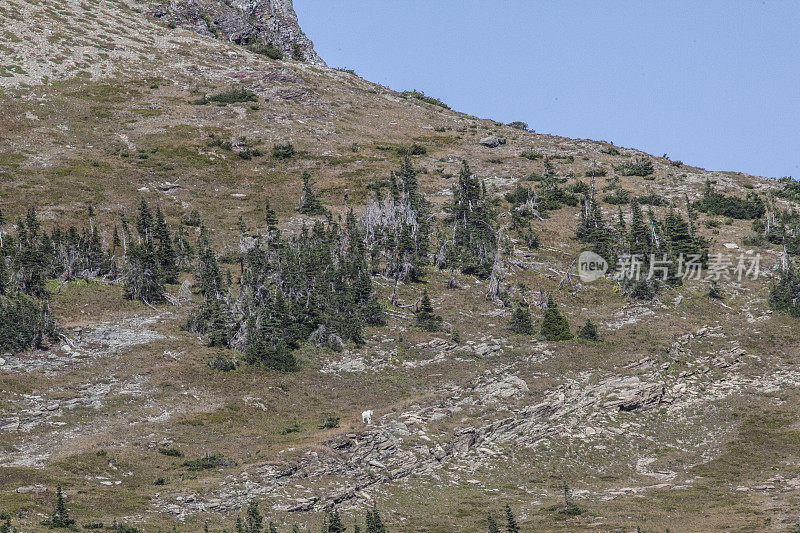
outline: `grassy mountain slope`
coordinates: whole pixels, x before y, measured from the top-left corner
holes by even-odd
[[[317,529],[323,507],[333,504],[351,521],[376,502],[392,531],[479,531],[489,511],[510,503],[526,530],[760,530],[784,530],[799,522],[797,492],[800,477],[797,322],[767,308],[768,279],[722,281],[724,300],[708,298],[708,284],[698,280],[665,290],[651,302],[631,302],[611,281],[559,283],[583,245],[573,238],[580,207],[561,207],[533,225],[542,240],[538,251],[512,242],[504,276],[517,294],[522,283],[537,304],[540,290],[552,293],[575,331],[589,318],[598,324],[604,342],[548,342],[508,331],[510,308],[486,298],[487,282],[461,275],[456,289],[447,288],[448,273],[431,269],[423,283],[399,286],[399,302],[411,305],[426,288],[437,311],[458,335],[418,330],[407,308],[391,306],[392,280],[374,279],[381,300],[389,311],[387,326],[367,329],[366,344],[339,352],[303,347],[301,372],[284,374],[242,366],[225,374],[207,365],[217,352],[183,329],[191,305],[151,307],[123,299],[121,286],[79,282],[52,283],[52,309],[71,341],[44,351],[3,357],[0,378],[0,503],[23,530],[36,530],[51,511],[56,483],[61,484],[78,524],[116,519],[151,530],[176,526],[183,532],[228,527],[251,499],[257,499],[284,531],[295,523]],[[238,249],[238,218],[259,229],[267,196],[287,231],[297,231],[308,218],[296,214],[302,171],[309,170],[325,205],[340,216],[346,204],[361,212],[373,182],[386,179],[401,163],[397,148],[415,143],[428,149],[413,162],[425,170],[419,181],[440,220],[463,159],[497,199],[500,226],[510,223],[509,206],[501,195],[532,174],[543,174],[545,158],[520,157],[526,151],[549,157],[558,176],[572,183],[597,166],[608,173],[595,181],[598,191],[611,182],[637,196],[657,193],[685,214],[685,198],[699,199],[707,178],[722,192],[743,197],[750,190],[766,196],[780,185],[769,179],[729,172],[711,172],[601,142],[542,135],[466,115],[365,81],[353,74],[289,60],[275,61],[242,48],[148,19],[142,3],[115,1],[7,0],[0,8],[0,200],[10,222],[36,204],[44,223],[83,224],[89,202],[107,228],[144,198],[160,205],[171,223],[198,209],[221,251]],[[751,222],[699,215],[698,232],[713,240],[712,251],[742,253]],[[646,178],[619,175],[614,168],[641,157],[651,160],[655,172]],[[258,101],[199,105],[205,98],[243,87]],[[570,518],[558,512],[565,483],[584,513]],[[781,260],[779,246],[756,248],[769,277]],[[273,145],[292,142],[297,154],[286,161],[270,156]],[[222,458],[209,469],[196,470],[182,463],[207,456]],[[506,144],[487,149],[478,140],[492,134],[507,138]],[[342,417],[339,428],[318,428],[326,412]],[[247,160],[236,154],[247,145],[265,153]],[[602,202],[605,220],[615,220],[618,207]],[[359,413],[373,408],[375,424],[363,426]],[[181,457],[158,451],[179,448]]]

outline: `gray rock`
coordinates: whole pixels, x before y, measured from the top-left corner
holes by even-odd
[[[478,144],[491,148],[495,148],[501,145],[506,144],[506,139],[502,137],[499,137],[495,135],[491,135],[480,140]]]
[[[312,43],[300,28],[292,0],[213,0],[209,1],[191,0],[176,2],[161,0],[155,4],[150,11],[150,15],[200,34],[243,45],[251,43],[271,43],[283,53],[285,57],[292,58],[296,46],[307,63],[324,66],[324,62],[315,51]]]
[[[665,389],[663,385],[655,383],[641,385],[641,387],[632,389],[620,394],[618,399],[608,404],[609,407],[616,407],[621,411],[630,411],[649,408],[657,406],[661,401],[664,395]]]
[[[42,493],[47,491],[47,489],[44,485],[40,485],[31,485],[18,487],[14,492],[21,493]]]
[[[469,451],[475,444],[478,438],[477,430],[474,428],[466,428],[459,431],[453,443],[453,446],[455,453],[463,454]]]
[[[182,186],[174,183],[168,182],[163,182],[156,187],[163,192],[167,192],[182,188]]]

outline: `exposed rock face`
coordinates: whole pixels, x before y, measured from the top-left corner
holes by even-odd
[[[287,57],[293,57],[295,50],[299,51],[303,60],[309,63],[324,66],[324,62],[316,53],[311,42],[301,29],[291,0],[179,0],[163,1],[152,2],[149,13],[155,17],[204,35],[225,39],[237,44],[262,43],[271,43]]]

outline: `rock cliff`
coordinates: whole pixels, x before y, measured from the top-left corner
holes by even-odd
[[[203,35],[212,36],[242,45],[271,43],[287,57],[294,57],[315,65],[324,65],[324,62],[315,51],[312,43],[300,28],[292,0],[172,0],[149,3],[149,14],[168,23],[189,29]]]

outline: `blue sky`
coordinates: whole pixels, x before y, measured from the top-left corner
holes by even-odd
[[[301,25],[329,66],[352,68],[364,78],[399,90],[417,89],[441,99],[459,111],[504,122],[523,120],[536,132],[610,141],[713,170],[733,170],[768,176],[800,176],[800,10],[795,2],[680,1],[668,2],[489,0],[294,0]]]

